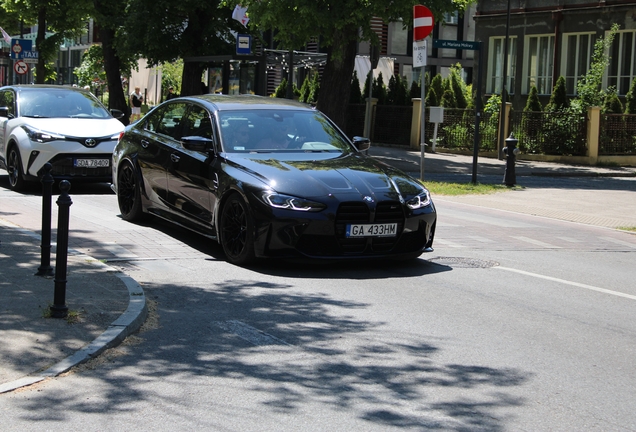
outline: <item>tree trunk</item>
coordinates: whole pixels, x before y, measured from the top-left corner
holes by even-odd
[[[120,121],[126,125],[129,123],[130,109],[127,102],[127,95],[125,95],[121,77],[121,65],[120,60],[113,46],[113,41],[115,34],[115,30],[100,26],[100,37],[102,42],[102,46],[104,61],[104,68],[107,78],[107,82],[109,94],[109,108],[123,111],[126,115]]]
[[[203,70],[203,64],[196,62],[184,62],[184,66],[183,70],[182,79],[181,94],[182,96],[197,95],[203,94],[202,76]]]
[[[317,109],[323,112],[337,124],[343,131],[346,130],[347,113],[351,86],[350,84],[355,66],[355,61],[357,45],[355,38],[340,45],[335,45],[329,48],[326,66],[322,76],[317,105]]]
[[[38,10],[38,30],[36,38],[36,47],[43,47],[46,36],[46,8],[43,7]],[[41,50],[39,53],[38,58],[35,77],[35,84],[44,84],[46,77],[46,50]]]

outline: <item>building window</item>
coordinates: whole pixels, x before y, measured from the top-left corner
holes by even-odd
[[[403,27],[403,22],[400,20],[389,24],[390,53],[390,54],[395,55],[407,55],[408,41],[408,29]]]
[[[525,57],[525,77],[522,91],[527,94],[532,86],[536,86],[537,90],[539,94],[551,94],[553,85],[552,81],[554,50],[554,35],[539,35],[535,36],[527,36],[526,40]]]
[[[563,53],[561,63],[561,67],[566,83],[566,93],[573,95],[577,93],[577,86],[578,82],[587,72],[591,63],[595,40],[595,33],[586,33],[582,34],[568,34],[564,35]]]
[[[503,54],[505,43],[505,37],[490,37],[488,54],[489,53],[487,78],[487,93],[496,94],[500,94],[502,89],[503,77]],[[514,94],[514,89],[516,66],[517,37],[509,37],[506,85],[506,89],[509,94]]]
[[[616,34],[609,53],[611,58],[608,70],[606,87],[616,87],[618,95],[625,95],[629,90],[633,79],[636,78],[636,72],[635,31],[624,31]]]
[[[459,14],[458,10],[453,12],[447,13],[444,14],[444,23],[447,24],[452,24],[457,25],[459,21]]]

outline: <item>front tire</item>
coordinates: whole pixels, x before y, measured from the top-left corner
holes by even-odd
[[[10,188],[15,191],[21,191],[25,189],[26,185],[26,181],[22,172],[22,167],[20,154],[18,149],[14,144],[10,149],[7,158],[7,170],[9,177]]]
[[[249,208],[247,204],[240,195],[233,193],[227,200],[223,207],[220,219],[220,240],[228,262],[241,266],[249,264],[255,260],[254,245],[254,222],[249,212]]]
[[[141,201],[141,189],[138,177],[132,164],[128,162],[124,162],[119,168],[117,186],[117,196],[119,208],[123,219],[130,222],[138,222],[145,219],[146,215],[143,211]]]

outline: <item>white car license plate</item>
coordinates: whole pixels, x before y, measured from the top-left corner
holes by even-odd
[[[75,167],[86,168],[91,168],[110,167],[110,159],[75,159],[74,164]]]
[[[392,237],[397,235],[397,223],[390,223],[386,224],[353,224],[347,225],[346,232],[346,237]]]

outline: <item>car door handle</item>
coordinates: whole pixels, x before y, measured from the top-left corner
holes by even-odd
[[[180,157],[176,154],[171,154],[170,157],[172,161],[172,162],[177,163],[180,161]]]
[[[141,145],[144,149],[148,148],[149,144],[150,143],[146,140],[141,140]]]

